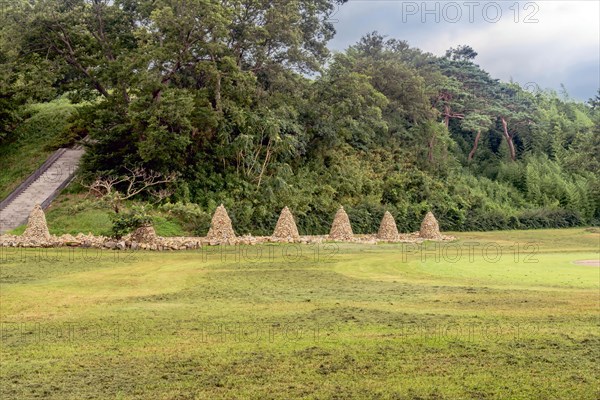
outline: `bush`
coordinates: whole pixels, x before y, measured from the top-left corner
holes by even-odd
[[[206,234],[210,226],[211,219],[211,215],[203,210],[198,204],[177,202],[178,203],[167,203],[159,207],[160,210],[165,212],[169,215],[179,220],[184,227],[186,231],[193,232],[197,235],[202,236]]]
[[[112,224],[112,236],[117,239],[120,239],[127,234],[142,226],[152,224],[152,219],[144,206],[133,206],[131,209],[120,213],[112,213],[110,217]]]
[[[522,212],[519,217],[521,228],[528,229],[553,228],[562,228],[573,227],[582,225],[582,221],[578,212],[564,209],[544,209],[527,210]]]
[[[382,218],[386,209],[381,204],[375,203],[368,203],[364,202],[354,207],[350,207],[346,209],[348,215],[351,222],[351,225],[355,234],[368,234],[377,232]],[[394,214],[393,210],[390,211]]]
[[[499,230],[516,229],[520,227],[519,220],[513,216],[508,215],[499,210],[490,210],[476,209],[470,211],[462,230],[481,231]]]
[[[22,141],[28,141],[34,138],[44,138],[48,140],[46,146],[50,149],[56,148],[53,142],[68,130],[70,117],[76,109],[76,106],[72,104],[67,100],[62,98],[51,102],[39,104],[34,104],[26,107],[23,111],[21,117],[23,121],[15,130],[15,138]]]

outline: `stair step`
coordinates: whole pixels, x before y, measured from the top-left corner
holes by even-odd
[[[84,149],[68,149],[42,174],[27,187],[2,210],[0,210],[0,234],[17,227],[25,222],[34,206],[42,203],[52,196],[57,189],[71,178],[72,174],[76,171],[79,161],[84,153]]]

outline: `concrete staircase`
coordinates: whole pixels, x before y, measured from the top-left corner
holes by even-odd
[[[59,149],[39,168],[5,199],[0,204],[0,234],[4,233],[26,223],[28,217],[34,206],[39,203],[45,210],[54,199],[72,180],[82,156],[86,151],[79,145],[72,149]]]

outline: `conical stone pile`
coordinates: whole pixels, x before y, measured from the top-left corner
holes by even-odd
[[[381,240],[397,240],[399,235],[397,227],[394,218],[389,211],[386,211],[382,219],[378,233],[377,238]]]
[[[329,238],[335,240],[353,240],[353,233],[349,219],[349,218],[342,205],[338,210],[334,218],[330,232]]]
[[[420,234],[421,238],[428,239],[443,239],[439,229],[439,225],[435,217],[432,212],[428,212],[425,217],[421,225],[420,230]]]
[[[296,240],[300,238],[300,236],[293,216],[287,206],[281,211],[281,213],[277,223],[274,231],[272,237],[278,239],[292,239]]]
[[[130,240],[140,243],[151,244],[157,241],[158,237],[155,230],[152,226],[141,226],[134,231],[131,235]]]
[[[22,236],[27,239],[42,242],[49,241],[51,237],[48,228],[44,212],[40,205],[38,203],[33,209],[29,217],[27,227]]]
[[[231,220],[223,204],[221,204],[216,210],[214,214],[211,222],[211,226],[207,235],[207,239],[212,240],[221,241],[225,241],[234,240],[236,236],[232,226]]]

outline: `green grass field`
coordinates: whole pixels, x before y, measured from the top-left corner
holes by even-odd
[[[0,261],[0,320],[2,324],[0,395],[1,399],[291,399],[599,399],[600,348],[600,268],[576,265],[572,261],[599,258],[600,234],[580,229],[455,234],[461,239],[453,244],[423,246],[328,244],[309,246],[214,247],[193,252],[163,253],[97,252],[93,250],[2,250]]]

